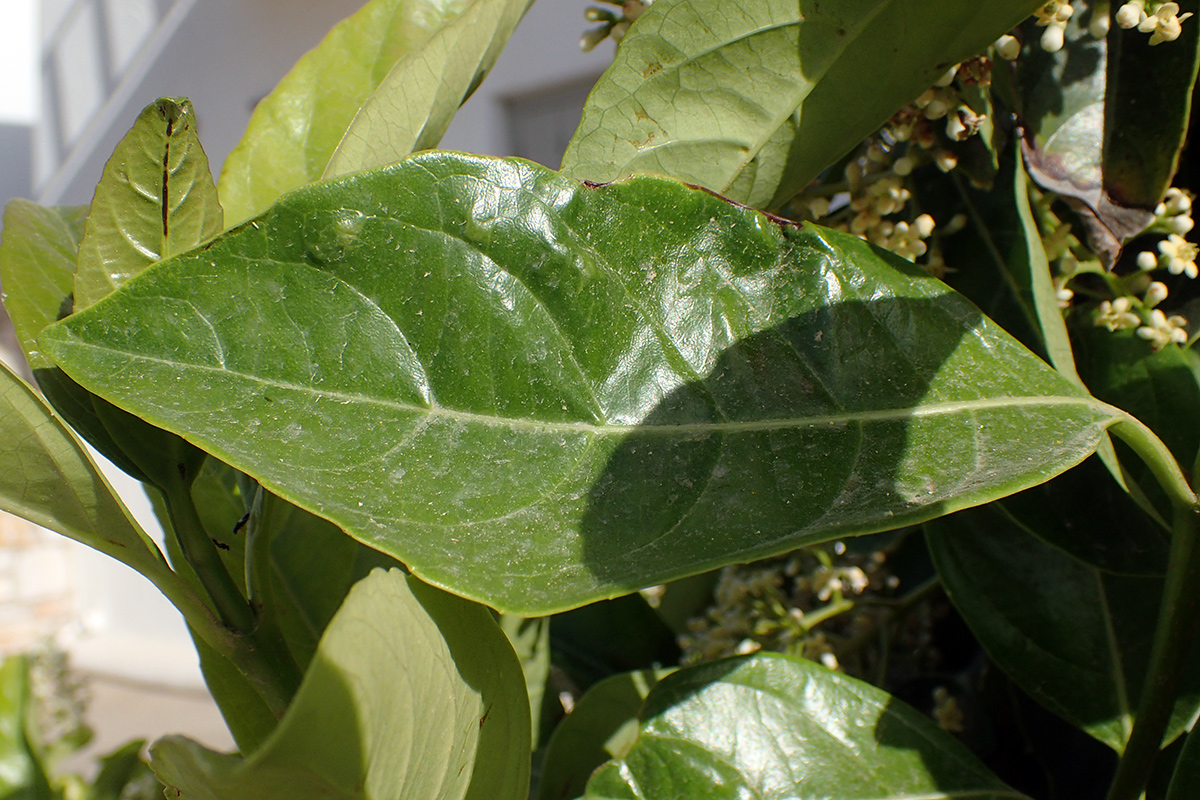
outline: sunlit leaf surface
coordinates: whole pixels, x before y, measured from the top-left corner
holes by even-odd
[[[938,281],[848,235],[787,224],[674,181],[644,177],[602,187],[583,186],[528,162],[432,152],[388,169],[307,188],[210,245],[151,269],[103,302],[48,329],[42,340],[62,366],[85,386],[152,422],[182,434],[278,493],[398,558],[427,580],[510,612],[532,614],[562,609],[729,563],[786,551],[806,543],[896,527],[989,500],[1038,483],[1088,456],[1115,413],[1063,379]]]

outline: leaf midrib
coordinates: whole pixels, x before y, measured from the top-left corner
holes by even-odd
[[[273,388],[304,393],[329,399],[390,408],[401,411],[486,426],[546,432],[588,433],[602,435],[625,435],[633,433],[672,435],[761,432],[799,428],[834,427],[865,422],[883,422],[994,409],[1048,406],[1080,406],[1116,420],[1110,407],[1090,397],[1057,395],[1025,395],[942,402],[923,405],[760,420],[682,423],[599,424],[583,422],[561,422],[490,415],[450,408],[433,402],[429,407],[359,393],[322,389],[215,366],[188,364],[78,341],[65,340],[58,343],[60,349],[68,348],[119,356],[132,362],[162,365],[172,369],[220,374]]]

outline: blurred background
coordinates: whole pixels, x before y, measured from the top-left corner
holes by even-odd
[[[19,196],[46,205],[87,205],[110,152],[145,105],[162,96],[191,98],[196,110],[200,136],[216,174],[241,135],[253,109],[304,52],[316,45],[334,24],[364,5],[357,0],[0,0],[0,204]],[[40,650],[68,667],[57,679],[76,688],[96,738],[66,766],[87,772],[89,759],[133,738],[154,738],[168,732],[185,733],[213,747],[232,749],[232,741],[204,686],[188,634],[175,610],[139,575],[95,552],[0,512],[0,656]],[[572,0],[541,0],[528,13],[490,76],[460,112],[442,143],[445,148],[496,155],[521,155],[555,168],[578,121],[587,90],[611,59],[610,44],[586,54],[579,50],[585,4]],[[107,464],[107,475],[147,530],[158,531],[142,488]],[[0,357],[29,378],[6,315],[0,310]]]

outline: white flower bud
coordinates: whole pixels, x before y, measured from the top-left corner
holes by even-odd
[[[1014,36],[1006,34],[1002,36],[995,42],[994,46],[998,55],[1007,60],[1013,60],[1017,58],[1021,51],[1021,44]]]
[[[1131,29],[1137,26],[1141,22],[1144,17],[1144,0],[1133,0],[1122,5],[1115,15],[1115,20],[1118,26],[1124,29]]]
[[[584,52],[590,52],[602,41],[607,37],[608,33],[606,27],[601,27],[584,32],[580,40],[580,49]]]
[[[914,221],[913,226],[921,238],[928,238],[932,233],[936,224],[934,218],[930,215],[926,213],[919,216]]]
[[[915,167],[915,160],[909,156],[903,156],[895,161],[892,167],[892,172],[896,175],[903,177],[910,175]]]
[[[1183,236],[1190,232],[1194,226],[1194,221],[1190,215],[1180,215],[1170,218],[1166,224],[1170,232],[1178,235]]]
[[[1136,262],[1139,269],[1146,271],[1152,270],[1158,268],[1158,260],[1155,254],[1151,251],[1141,251],[1137,257]]]
[[[1044,51],[1051,53],[1055,53],[1061,50],[1065,42],[1065,31],[1064,27],[1058,24],[1050,24],[1045,29],[1040,39],[1040,45]]]
[[[1152,308],[1165,299],[1168,295],[1168,287],[1162,282],[1155,281],[1150,284],[1145,293],[1144,298],[1144,303],[1148,308]]]
[[[956,168],[958,163],[957,158],[953,153],[947,150],[940,150],[935,157],[935,162],[937,166],[943,173],[947,173]]]

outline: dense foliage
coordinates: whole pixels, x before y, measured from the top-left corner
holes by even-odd
[[[1191,187],[1179,184],[1200,49],[1189,3],[935,0],[661,0],[590,9],[583,46],[620,42],[557,172],[529,162],[431,150],[529,7],[530,0],[374,0],[341,24],[264,100],[215,184],[186,100],[161,99],[146,108],[107,166],[90,209],[8,205],[0,250],[5,299],[38,388],[5,369],[0,387],[0,506],[118,558],[151,580],[182,612],[240,754],[219,754],[178,736],[152,744],[150,766],[170,796],[202,800],[290,798],[873,798],[1190,798],[1200,789],[1197,510],[1190,477],[1200,452]],[[95,468],[83,439],[152,490],[166,533],[166,554],[137,526]],[[29,797],[65,796],[47,775],[22,713],[0,745]]]

